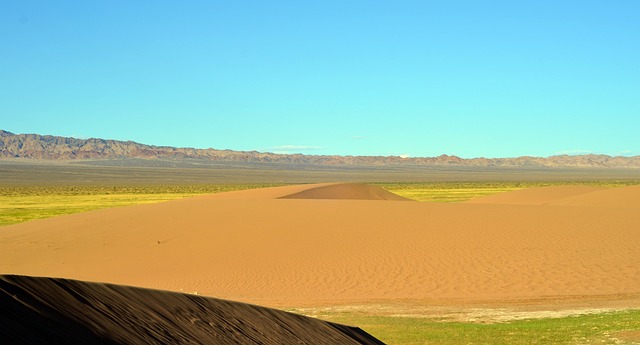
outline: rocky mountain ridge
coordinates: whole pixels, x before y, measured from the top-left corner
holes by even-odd
[[[59,160],[87,160],[138,159],[160,160],[164,159],[177,160],[202,160],[216,162],[270,163],[335,166],[343,165],[352,166],[376,166],[399,165],[424,166],[529,167],[640,168],[640,156],[615,156],[590,154],[584,155],[559,155],[547,157],[524,156],[512,158],[478,158],[466,159],[450,155],[442,155],[434,157],[363,156],[314,155],[292,154],[277,154],[268,152],[186,148],[146,145],[131,141],[122,141],[91,138],[87,139],[35,134],[15,134],[0,129],[0,159]]]

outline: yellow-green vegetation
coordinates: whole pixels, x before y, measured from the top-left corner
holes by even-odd
[[[329,321],[351,325],[356,325],[387,344],[437,344],[441,345],[466,344],[581,344],[640,344],[640,310],[627,310],[599,314],[571,316],[562,318],[551,318],[520,320],[501,323],[488,323],[454,322],[443,319],[364,315],[351,312],[325,314],[320,317]]]
[[[277,184],[230,184],[228,185],[157,185],[135,186],[0,186],[0,226],[19,223],[31,220],[47,218],[59,215],[76,213],[105,208],[138,204],[154,203],[198,195],[246,189],[275,186]]]
[[[606,187],[616,187],[630,185],[640,184],[639,180],[613,180],[609,181],[565,181],[543,182],[445,182],[423,183],[383,183],[377,184],[389,191],[402,196],[419,201],[438,202],[461,202],[488,195],[503,192],[511,191],[525,188],[538,187],[557,185],[590,185]]]

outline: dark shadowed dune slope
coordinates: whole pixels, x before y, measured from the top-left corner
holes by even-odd
[[[232,344],[383,344],[360,329],[332,323],[273,309],[235,302],[184,294],[116,285],[52,278],[4,275],[0,279],[0,339],[6,344]]]
[[[406,201],[411,201],[410,199],[397,195],[377,186],[355,183],[341,183],[337,184],[324,185],[314,188],[307,189],[303,191],[280,197],[282,199],[341,199],[364,200],[383,200]]]

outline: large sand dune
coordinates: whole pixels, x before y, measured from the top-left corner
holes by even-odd
[[[606,189],[611,201],[626,197],[625,207],[583,206],[576,202],[566,205],[515,202],[511,204],[429,203],[342,199],[333,193],[343,187],[350,194],[368,195],[369,186],[323,184],[285,187],[198,197],[157,204],[102,210],[9,226],[0,229],[0,273],[52,276],[199,293],[224,298],[275,306],[324,305],[342,303],[375,303],[389,301],[408,301],[427,304],[485,302],[506,303],[528,301],[622,300],[637,301],[640,291],[640,204],[633,196],[637,188]],[[538,197],[545,203],[572,196],[563,192],[560,199],[557,195]],[[318,187],[333,186],[317,198]],[[297,193],[308,199],[282,198]],[[581,196],[600,191],[581,191]],[[323,197],[333,194],[333,200]]]

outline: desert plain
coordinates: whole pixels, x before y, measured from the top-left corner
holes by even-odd
[[[379,186],[357,183],[340,182],[292,185],[212,194],[159,203],[115,208],[49,218],[0,228],[0,273],[65,278],[191,293],[295,311],[320,316],[327,311],[356,311],[373,315],[452,318],[462,321],[495,321],[593,313],[640,308],[640,185],[607,188],[591,185],[558,185],[505,192],[456,203],[417,202],[392,193]]]

